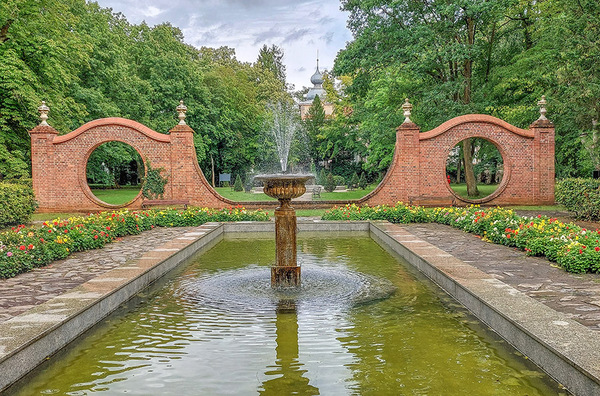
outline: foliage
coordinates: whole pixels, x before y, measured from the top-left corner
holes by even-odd
[[[266,64],[266,55],[271,55],[277,67],[281,66],[282,50],[274,46],[261,53],[261,60],[253,64],[238,61],[232,48],[195,48],[186,44],[181,30],[167,23],[151,27],[144,23],[137,25],[129,23],[123,15],[85,0],[8,0],[0,2],[0,130],[0,180],[29,177],[30,139],[27,132],[38,123],[36,109],[44,99],[51,108],[49,123],[61,133],[66,133],[91,120],[104,117],[122,117],[136,120],[164,134],[176,124],[175,106],[182,98],[188,107],[186,122],[197,132],[194,137],[199,164],[204,169],[211,169],[211,156],[215,163],[214,173],[244,174],[271,154],[272,147],[264,144],[261,130],[267,101],[289,99],[285,85]],[[109,164],[111,151],[104,151],[88,169],[91,173],[103,171],[98,164]]]
[[[348,189],[352,189],[350,190],[357,188],[359,183],[359,178],[356,172],[352,175],[352,177],[349,182],[348,185]]]
[[[150,161],[146,160],[147,168],[142,187],[142,194],[145,198],[149,199],[153,199],[162,198],[168,179],[166,176],[162,176],[161,173],[165,169],[161,168],[152,168]]]
[[[131,146],[122,142],[116,141],[111,141],[98,146],[92,153],[89,158],[86,167],[86,176],[89,183],[117,187],[125,185],[135,185],[139,184],[140,174],[139,170],[143,168],[142,160],[138,152]]]
[[[355,38],[337,56],[332,74],[344,82],[339,92],[343,100],[336,112],[335,128],[325,133],[327,145],[343,147],[364,158],[363,169],[383,173],[392,160],[394,130],[403,120],[401,107],[403,99],[409,97],[414,108],[411,118],[426,131],[455,116],[471,113],[491,114],[523,128],[537,118],[535,104],[543,93],[549,98],[549,117],[556,125],[557,177],[588,175],[597,164],[600,146],[594,143],[594,121],[600,120],[600,63],[596,61],[600,55],[600,3],[593,0],[553,0],[539,1],[489,0],[484,2],[472,0],[453,2],[445,0],[432,2],[364,0],[342,0],[342,9],[349,13],[348,25]],[[585,146],[591,149],[590,154],[582,149],[582,137]]]
[[[327,179],[327,173],[325,169],[326,168],[321,168],[321,170],[320,170],[317,184],[323,185],[326,183]]]
[[[358,183],[359,188],[363,190],[368,186],[366,177],[365,172],[361,172],[361,174]]]
[[[127,235],[135,235],[155,227],[181,227],[196,226],[209,222],[244,221],[269,221],[268,212],[259,211],[248,211],[242,207],[224,209],[190,208],[184,211],[171,209],[163,210],[106,212],[88,216],[73,217],[66,220],[57,219],[43,223],[41,227],[20,225],[0,234],[0,278],[8,278],[35,268],[44,266],[55,260],[63,259],[73,252],[100,248],[119,237]]]
[[[244,186],[241,179],[240,175],[238,174],[236,177],[233,188],[236,192],[244,191]]]
[[[336,187],[336,183],[334,177],[332,173],[328,173],[327,176],[325,183],[323,186],[326,192],[332,192],[334,191]]]
[[[22,184],[0,183],[0,227],[28,222],[31,218],[31,216],[37,207],[33,190],[30,185]]]
[[[567,210],[575,214],[576,218],[586,220],[590,220],[595,221],[600,220],[600,179],[568,178],[558,181],[555,185],[555,195],[557,202],[563,204]]]
[[[335,208],[324,213],[322,220],[385,220],[395,223],[432,222],[449,225],[480,236],[485,241],[521,249],[529,255],[538,256],[545,256],[548,260],[556,262],[569,272],[600,272],[600,230],[590,231],[571,223],[565,224],[554,218],[539,215],[535,217],[520,217],[511,210],[500,208],[481,208],[475,205],[464,208],[457,207],[443,208],[425,208],[417,206],[407,206],[400,202],[392,207],[383,205],[374,207],[365,206],[361,207],[353,204]]]

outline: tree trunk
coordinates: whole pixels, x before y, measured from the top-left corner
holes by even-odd
[[[463,159],[459,158],[457,164],[457,170],[456,179],[456,183],[459,184],[461,179],[461,168],[462,160]]]
[[[212,154],[211,155],[211,165],[212,183],[212,187],[215,188],[215,171],[214,160]]]
[[[472,161],[472,142],[471,137],[462,141],[463,147],[464,171],[465,181],[467,185],[467,195],[470,197],[475,197],[479,196],[479,192],[477,188],[476,179],[475,179]]]

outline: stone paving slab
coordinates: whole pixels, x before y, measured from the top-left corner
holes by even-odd
[[[401,226],[412,234],[503,282],[553,309],[562,313],[593,330],[600,331],[600,274],[571,274],[544,258],[526,256],[525,252],[517,249],[485,242],[473,235],[446,225],[428,223],[426,224],[411,224]]]
[[[77,252],[62,260],[56,261],[45,267],[37,268],[30,272],[21,274],[13,278],[7,279],[0,279],[0,324],[24,312],[96,277],[106,272],[142,257],[145,253],[174,239],[183,236],[194,227],[181,227],[179,228],[154,228],[139,235],[123,237],[108,244],[103,248],[81,252]],[[180,250],[176,246],[171,249]],[[169,251],[167,255],[173,252]]]

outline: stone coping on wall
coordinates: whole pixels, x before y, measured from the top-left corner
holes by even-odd
[[[432,280],[516,348],[576,395],[600,395],[600,339],[595,332],[546,306],[486,273],[417,237],[400,226],[385,222],[336,222],[299,219],[298,231],[341,232],[349,231],[370,232],[375,240],[400,256]],[[196,228],[146,253],[138,259],[122,265],[0,324],[0,391],[19,379],[101,320],[137,293],[197,252],[212,246],[227,233],[256,232],[274,232],[274,223],[240,222],[223,224],[209,223]]]

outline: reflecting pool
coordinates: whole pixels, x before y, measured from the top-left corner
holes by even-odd
[[[70,395],[105,394],[158,395],[449,395],[558,395],[567,393],[531,363],[490,331],[463,308],[365,234],[302,233],[298,239],[298,259],[303,268],[302,291],[297,295],[288,291],[264,291],[261,285],[270,290],[270,266],[274,260],[274,243],[272,236],[240,235],[226,238],[157,285],[136,298],[45,364],[10,392],[17,395],[65,394]]]

